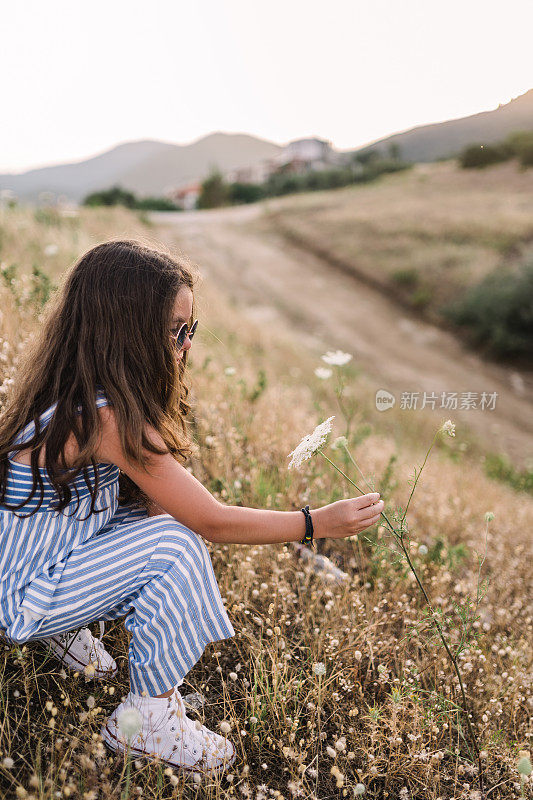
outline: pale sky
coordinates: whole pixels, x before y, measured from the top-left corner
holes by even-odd
[[[339,149],[354,148],[401,130],[492,109],[533,87],[533,59],[531,55],[532,0],[506,0],[505,4],[482,0],[262,0],[45,0],[10,1],[1,10],[2,44],[0,51],[0,171],[15,171],[88,158],[127,140],[152,139],[186,144],[214,131],[245,132],[281,144],[312,135],[329,140]]]

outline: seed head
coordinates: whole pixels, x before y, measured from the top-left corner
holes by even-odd
[[[455,435],[455,425],[451,420],[447,420],[442,426],[440,430],[444,433],[448,433],[450,436],[454,437]]]
[[[128,707],[119,714],[117,721],[118,727],[122,734],[128,739],[130,739],[140,731],[142,726],[142,718],[140,713],[135,707]]]

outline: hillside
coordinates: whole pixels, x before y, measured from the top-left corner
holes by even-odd
[[[279,145],[245,134],[232,134],[216,132],[185,146],[150,140],[123,143],[105,152],[83,161],[30,170],[20,174],[0,173],[0,189],[10,189],[22,200],[33,202],[37,200],[40,192],[48,191],[65,195],[70,201],[79,202],[89,192],[107,188],[117,184],[141,196],[164,194],[165,190],[190,180],[195,180],[208,174],[212,165],[217,165],[222,171],[248,166],[274,156],[281,149]]]
[[[442,418],[456,417],[452,411],[407,415],[396,406],[387,416],[376,411],[373,388],[359,358],[357,341],[349,343],[354,360],[343,368],[344,410],[356,403],[349,433],[334,377],[323,380],[314,374],[324,352],[338,344],[337,318],[327,314],[328,278],[317,270],[314,306],[324,306],[323,327],[306,330],[297,313],[267,317],[269,297],[254,306],[234,301],[233,292],[242,287],[259,293],[272,280],[289,306],[288,282],[279,287],[279,271],[299,258],[280,248],[280,263],[268,261],[273,252],[268,239],[251,250],[224,248],[243,239],[227,219],[228,213],[253,214],[258,207],[175,215],[187,229],[174,228],[174,255],[191,258],[202,252],[199,268],[204,278],[195,290],[200,322],[189,359],[192,414],[186,421],[196,446],[187,468],[223,504],[295,512],[308,502],[312,510],[361,494],[317,454],[299,470],[287,470],[289,452],[321,421],[335,414],[333,431],[323,449],[365,491],[379,490],[389,519],[406,507],[417,469],[419,480],[408,509],[411,557],[456,648],[479,746],[486,796],[493,800],[518,799],[517,751],[530,747],[532,685],[531,496],[488,478],[468,447],[469,433],[459,421],[455,437],[439,435],[420,476],[420,467]],[[322,550],[349,576],[340,585],[300,557],[290,542],[254,545],[205,541],[223,600],[235,629],[235,637],[208,645],[179,690],[196,702],[186,713],[215,731],[226,720],[238,757],[229,775],[202,780],[200,787],[164,765],[131,758],[131,797],[220,800],[355,797],[361,783],[367,800],[475,800],[478,770],[463,726],[458,728],[457,704],[462,702],[447,657],[430,636],[425,607],[413,576],[386,548],[392,542],[384,520],[347,539],[322,539]],[[104,645],[117,661],[118,673],[104,682],[87,682],[83,673],[64,670],[39,641],[3,644],[0,797],[11,798],[64,797],[73,800],[118,800],[125,795],[126,759],[103,748],[99,728],[128,690],[128,632],[121,617],[106,623]],[[30,275],[35,262],[53,280],[88,247],[118,234],[157,244],[162,229],[148,229],[135,214],[117,209],[81,209],[78,218],[38,217],[26,209],[8,209],[2,220],[3,262],[18,265],[14,276],[0,284],[2,353],[1,402],[9,391],[18,353],[40,325]],[[345,434],[354,463],[331,443]],[[217,262],[233,270],[233,281],[218,281]],[[227,239],[219,241],[207,226],[219,225]],[[249,258],[263,256],[255,272]],[[316,310],[306,302],[301,313]],[[524,796],[532,798],[529,781]]]
[[[411,170],[387,176],[372,184],[346,187],[338,190],[295,195],[268,203],[260,227],[264,234],[282,236],[292,245],[322,260],[325,265],[340,270],[390,297],[422,319],[450,330],[451,323],[444,310],[494,272],[506,270],[512,273],[533,257],[533,169],[522,171],[515,161],[480,170],[463,170],[452,161],[416,165]],[[468,329],[459,334],[468,343]]]
[[[390,144],[400,145],[402,158],[415,162],[428,162],[452,157],[465,146],[474,143],[493,143],[505,138],[509,133],[519,130],[533,130],[533,88],[527,92],[493,110],[439,123],[419,126],[375,141],[352,152],[363,152],[369,148],[387,150]]]

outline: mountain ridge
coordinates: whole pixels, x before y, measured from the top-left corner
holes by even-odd
[[[41,192],[52,192],[79,203],[88,193],[118,185],[140,196],[160,195],[187,182],[202,180],[213,166],[217,166],[222,172],[253,166],[280,153],[284,146],[251,134],[214,131],[185,145],[154,139],[142,139],[121,143],[88,158],[72,162],[33,168],[24,172],[0,174],[0,189],[9,189],[23,201],[36,201]],[[353,149],[336,150],[338,154],[348,159],[355,154],[370,150],[387,148],[392,144],[399,144],[401,157],[409,161],[428,162],[452,158],[466,145],[476,143],[495,143],[516,130],[533,130],[533,88],[494,109],[455,119],[419,126],[395,133]]]

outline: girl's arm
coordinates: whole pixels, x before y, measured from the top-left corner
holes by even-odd
[[[102,435],[97,455],[98,460],[115,464],[135,482],[151,501],[149,514],[168,513],[209,541],[223,543],[266,544],[301,540],[305,533],[305,519],[300,510],[287,512],[223,505],[186,469],[170,455],[158,455],[147,452],[150,474],[138,466],[130,463],[123,452],[112,408],[105,406],[100,409],[100,417],[102,421]],[[321,508],[313,511],[314,535],[316,539],[323,536],[321,521]],[[157,446],[164,447],[164,441],[152,427],[147,425],[146,434]]]

